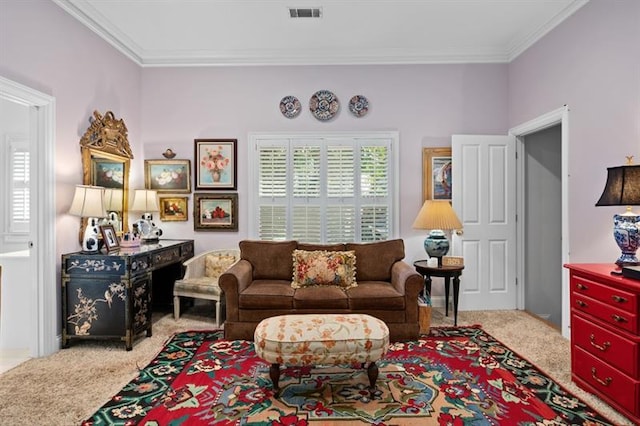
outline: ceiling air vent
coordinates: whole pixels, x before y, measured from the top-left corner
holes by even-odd
[[[289,13],[291,18],[322,18],[322,8],[289,8]]]

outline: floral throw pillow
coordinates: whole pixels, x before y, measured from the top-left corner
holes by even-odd
[[[352,288],[357,286],[355,277],[356,273],[356,260],[355,251],[315,251],[293,250],[293,273],[292,288],[302,288],[312,286],[321,286],[325,285],[338,286],[344,289]]]
[[[234,255],[218,254],[210,254],[205,256],[205,276],[212,278],[217,278],[223,273],[238,260],[236,258]]]

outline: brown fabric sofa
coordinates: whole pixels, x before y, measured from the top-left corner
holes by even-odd
[[[226,321],[224,327],[225,338],[233,340],[237,339],[252,340],[256,326],[263,319],[278,315],[312,313],[365,313],[383,320],[389,328],[391,341],[416,340],[419,334],[418,311],[418,296],[423,288],[423,279],[404,259],[404,242],[398,239],[371,243],[355,243],[324,245],[308,244],[291,241],[280,242],[243,240],[239,244],[242,259],[220,276],[219,284],[225,294],[226,304]],[[354,251],[356,258],[356,287],[346,290],[336,286],[318,286],[294,289],[291,284],[293,273],[293,253],[295,249],[301,250]]]

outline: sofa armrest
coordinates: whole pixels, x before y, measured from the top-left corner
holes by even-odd
[[[220,287],[225,293],[226,309],[227,320],[234,321],[239,321],[239,294],[252,283],[253,275],[253,269],[251,264],[248,260],[241,259],[220,276],[218,283]]]
[[[424,287],[423,277],[416,272],[414,268],[404,261],[396,261],[392,267],[391,276],[391,285],[399,292],[405,295],[406,311],[406,318],[407,322],[418,322],[418,297]]]

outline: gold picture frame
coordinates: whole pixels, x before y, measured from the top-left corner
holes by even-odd
[[[440,147],[436,148],[423,148],[423,202],[427,200],[446,200],[451,201],[452,190],[451,185],[451,180],[452,158],[451,148],[445,147]]]
[[[155,190],[159,193],[191,193],[191,161],[187,159],[166,160],[160,159],[155,160],[145,160],[145,188]]]
[[[188,197],[159,196],[160,220],[165,221],[188,221]]]

